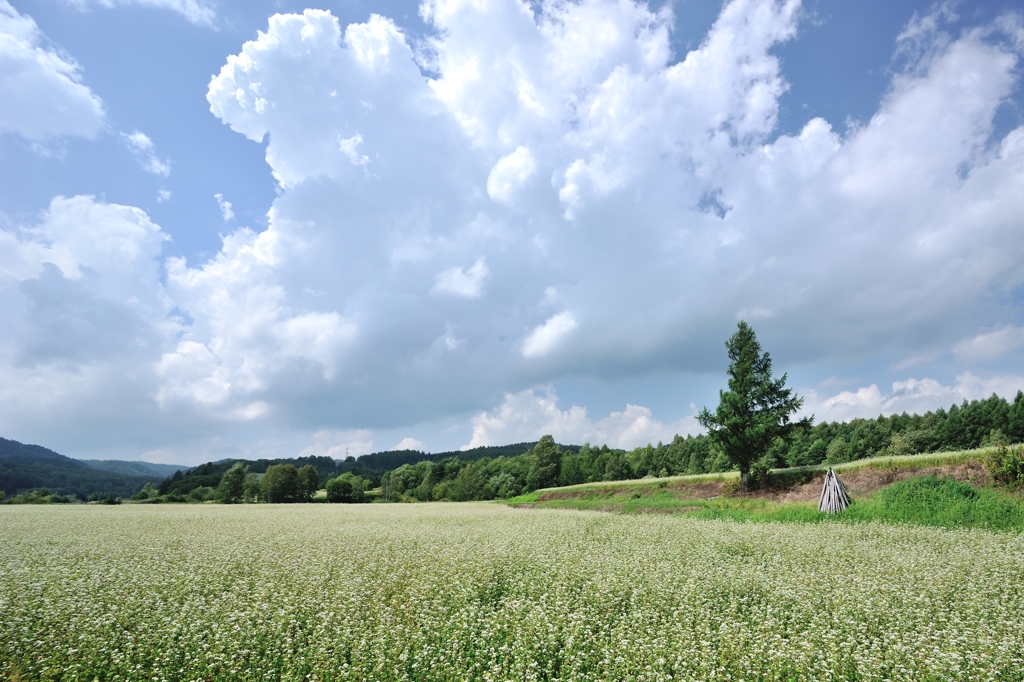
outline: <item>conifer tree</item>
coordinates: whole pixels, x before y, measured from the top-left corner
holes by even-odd
[[[710,438],[740,471],[743,492],[749,491],[749,476],[751,464],[765,456],[776,437],[788,441],[796,427],[810,427],[813,416],[793,423],[789,417],[801,407],[804,400],[785,387],[787,374],[776,380],[772,378],[771,358],[767,352],[762,353],[754,331],[745,321],[739,321],[737,331],[726,343],[730,363],[727,370],[729,391],[720,391],[720,404],[713,414],[705,407],[698,416],[699,423],[707,429]]]

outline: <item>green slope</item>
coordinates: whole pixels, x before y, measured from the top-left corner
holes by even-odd
[[[875,476],[884,476],[885,485],[858,496],[851,494],[854,505],[837,515],[820,514],[814,501],[787,501],[787,491],[804,484],[806,488],[819,485],[824,466],[773,470],[769,490],[745,495],[734,494],[737,472],[595,483],[539,490],[507,501],[512,506],[535,508],[558,508],[632,514],[670,513],[710,519],[763,522],[841,522],[876,521],[947,527],[983,528],[991,530],[1024,531],[1024,498],[1019,491],[993,484],[982,464],[994,447],[956,452],[866,459],[833,467],[841,477],[853,478],[856,472],[875,470]],[[974,466],[970,482],[954,479],[957,467]]]
[[[159,480],[159,476],[134,476],[93,469],[83,463],[38,445],[27,445],[16,441],[0,438],[0,489],[10,498],[18,493],[44,487],[53,492],[64,494],[74,494],[84,498],[93,493],[108,494],[127,497],[141,489],[147,482]]]
[[[191,467],[184,465],[162,464],[139,461],[111,460],[77,460],[92,469],[133,476],[141,476],[149,478],[155,477],[161,479],[171,476],[178,471],[186,471]]]

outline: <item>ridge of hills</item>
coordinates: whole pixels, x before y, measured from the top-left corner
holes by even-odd
[[[429,453],[413,450],[391,450],[337,460],[327,457],[308,457],[249,460],[241,459],[226,459],[194,466],[163,464],[123,460],[80,460],[62,455],[46,447],[0,438],[0,488],[9,498],[26,491],[47,488],[52,492],[84,498],[92,494],[111,495],[128,498],[149,483],[157,484],[172,477],[187,478],[184,488],[216,484],[224,470],[239,461],[246,463],[254,472],[261,472],[273,464],[291,463],[296,465],[313,464],[320,472],[322,480],[347,472],[377,480],[383,473],[403,465],[427,461],[437,462],[452,457],[470,461],[483,458],[510,457],[528,452],[535,446],[535,442],[473,448],[469,450]],[[563,450],[579,451],[579,446],[562,446]]]
[[[78,461],[93,469],[132,476],[157,477],[161,478],[171,476],[178,471],[186,471],[193,467],[185,465],[152,463],[139,460],[110,460],[82,459]]]
[[[148,482],[159,480],[159,475],[133,475],[94,468],[85,463],[60,454],[39,445],[25,444],[0,437],[0,489],[9,497],[22,491],[44,488],[67,495],[72,494],[84,498],[93,493],[127,497],[143,487]]]

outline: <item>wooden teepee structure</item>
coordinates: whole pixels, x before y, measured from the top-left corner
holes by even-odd
[[[833,469],[830,466],[825,477],[823,488],[819,500],[819,504],[818,508],[820,512],[829,513],[837,513],[843,511],[851,504],[843,485],[836,475]]]

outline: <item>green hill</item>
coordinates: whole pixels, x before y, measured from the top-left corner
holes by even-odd
[[[159,480],[160,476],[137,476],[94,469],[79,461],[62,455],[39,445],[27,445],[16,441],[0,438],[0,488],[9,498],[19,493],[44,487],[53,492],[67,495],[72,494],[84,498],[93,493],[128,497],[143,487],[147,482]]]
[[[97,470],[133,476],[141,476],[149,478],[155,477],[161,479],[172,475],[178,471],[186,471],[191,467],[184,465],[162,464],[139,461],[111,460],[93,460],[78,460],[90,468]]]

